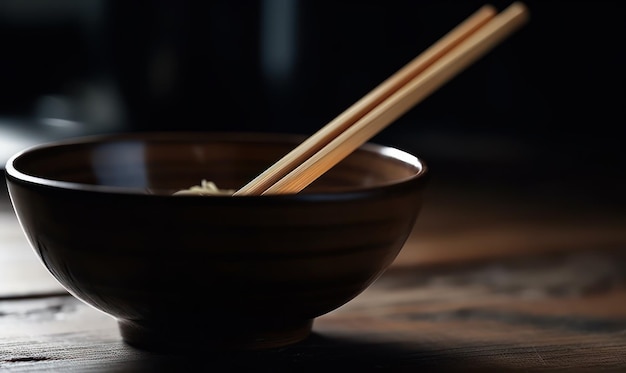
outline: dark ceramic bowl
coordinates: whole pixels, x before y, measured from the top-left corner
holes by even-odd
[[[314,319],[345,304],[366,289],[395,259],[412,230],[421,207],[426,168],[418,158],[398,149],[367,143],[298,194],[255,196],[172,196],[175,191],[198,184],[203,179],[214,181],[219,187],[235,189],[242,186],[302,141],[301,137],[274,134],[146,133],[96,136],[35,146],[11,157],[6,166],[6,177],[13,206],[28,240],[49,272],[75,297],[117,319],[123,339],[133,346],[149,349],[201,347],[239,349],[259,349],[289,345],[309,336]]]

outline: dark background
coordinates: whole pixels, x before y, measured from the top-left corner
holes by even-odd
[[[0,0],[0,143],[4,156],[25,145],[57,138],[104,132],[162,130],[247,131],[313,133],[487,2],[479,1],[299,1],[277,0],[253,1],[210,1]],[[538,186],[556,195],[572,193],[610,201],[623,201],[623,189],[626,184],[624,137],[626,90],[626,18],[621,1],[530,1],[526,1],[532,17],[526,26],[374,138],[378,142],[408,150],[425,159],[434,176],[486,186],[496,182],[505,186],[532,188]],[[491,1],[501,11],[512,1]]]

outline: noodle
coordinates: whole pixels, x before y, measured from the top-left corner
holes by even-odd
[[[192,187],[175,192],[173,195],[201,195],[205,196],[212,195],[231,195],[236,191],[229,189],[219,189],[214,182],[208,181],[202,178],[201,184],[192,186]]]

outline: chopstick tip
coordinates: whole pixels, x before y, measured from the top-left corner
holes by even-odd
[[[529,11],[527,6],[524,2],[518,1],[514,1],[507,9],[507,11],[515,12],[521,14],[525,15],[525,17],[528,17],[529,13]]]
[[[529,10],[527,6],[524,2],[520,1],[515,1],[506,8],[495,17],[499,18],[508,22],[512,22],[519,27],[528,22],[530,17]]]

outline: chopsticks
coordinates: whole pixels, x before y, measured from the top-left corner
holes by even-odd
[[[234,195],[255,195],[297,193],[335,165],[433,92],[481,57],[528,21],[528,10],[522,2],[515,2],[498,14],[491,5],[485,5],[448,33],[438,41],[386,80],[259,175],[234,193]]]

